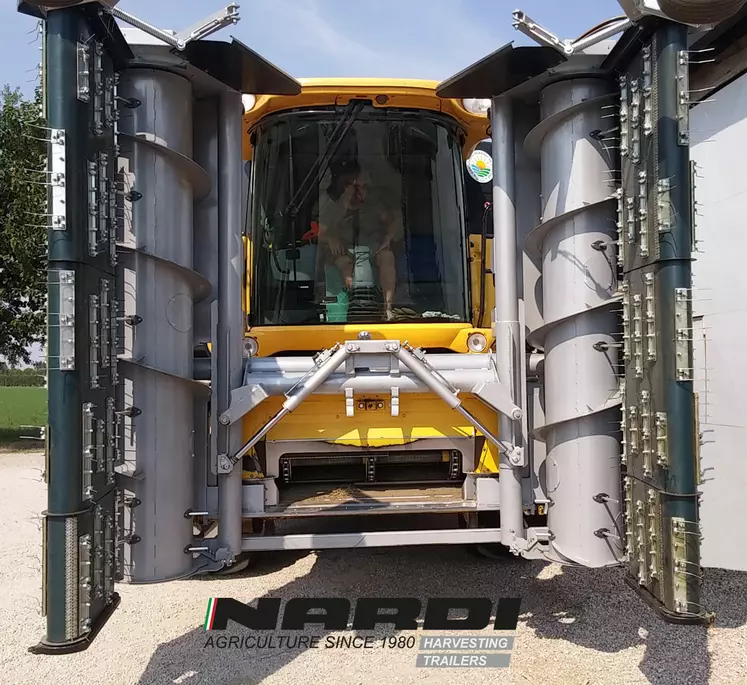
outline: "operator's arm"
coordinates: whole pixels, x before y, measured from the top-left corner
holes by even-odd
[[[387,208],[384,208],[381,213],[379,218],[384,229],[384,237],[381,245],[377,253],[390,248],[393,241],[400,237],[400,225],[398,220],[397,213]]]
[[[346,253],[346,247],[339,237],[335,228],[339,222],[339,210],[336,204],[330,199],[325,197],[320,201],[319,210],[319,234],[318,239],[320,244],[326,244],[334,256],[338,257]]]
[[[386,236],[389,241],[396,239],[398,235],[399,224],[397,220],[397,214],[389,209],[385,209],[383,213],[382,220],[386,228]]]

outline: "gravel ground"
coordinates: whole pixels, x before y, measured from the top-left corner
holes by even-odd
[[[43,459],[39,454],[0,454],[0,513],[8,529],[0,562],[0,613],[4,618],[0,640],[0,682],[14,685],[47,683],[83,685],[128,684],[247,685],[261,682],[270,685],[394,683],[525,684],[562,685],[747,683],[747,575],[712,570],[706,575],[705,604],[717,614],[716,626],[709,629],[664,625],[624,584],[619,570],[564,570],[554,565],[516,560],[497,562],[482,560],[463,548],[373,549],[303,554],[284,553],[260,559],[252,569],[241,576],[190,580],[155,586],[119,586],[123,603],[86,653],[54,657],[34,656],[25,651],[44,634],[44,620],[40,615],[41,554],[38,516],[46,504],[41,474]],[[509,669],[415,669],[415,650],[250,650],[205,648],[207,634],[201,629],[208,598],[225,595],[247,601],[266,596],[448,596],[523,597],[523,612]]]

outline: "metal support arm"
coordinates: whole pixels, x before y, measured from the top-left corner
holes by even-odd
[[[303,379],[287,394],[287,398],[279,412],[266,424],[233,456],[221,455],[218,464],[219,472],[231,471],[234,465],[238,462],[278,423],[288,414],[292,412],[328,378],[351,354],[350,345],[338,346],[323,353],[314,370]]]
[[[566,56],[577,54],[627,29],[634,24],[630,18],[623,17],[603,26],[583,37],[576,40],[566,39],[561,39],[548,30],[532,20],[524,11],[517,10],[512,13],[514,28],[541,45],[553,48]]]
[[[458,391],[451,387],[423,362],[423,360],[414,354],[408,346],[402,344],[396,352],[397,356],[404,365],[435,394],[441,398],[449,407],[457,411],[482,433],[489,440],[498,447],[500,451],[510,455],[514,453],[517,448],[498,439],[491,430],[486,427],[475,417],[462,406],[462,401],[458,396]],[[518,454],[513,458],[520,458]]]
[[[232,391],[230,405],[219,417],[220,425],[227,426],[235,424],[270,396],[286,395],[302,378],[304,374],[297,373],[285,374],[274,372],[256,372],[247,374],[247,384]],[[411,373],[387,374],[363,371],[356,371],[352,377],[338,371],[329,376],[314,392],[324,395],[344,395],[348,393],[391,393],[393,389],[399,393],[416,393],[428,390],[428,386]],[[493,378],[494,372],[446,370],[438,374],[458,391],[471,393],[492,409],[514,421],[520,421],[524,413],[512,400],[505,386]]]
[[[238,23],[240,19],[239,12],[239,5],[234,2],[221,9],[210,16],[177,33],[176,36],[178,43],[176,48],[181,50],[189,43],[206,37],[216,32],[229,25]]]
[[[240,5],[232,3],[205,19],[180,32],[169,31],[160,29],[117,7],[110,8],[111,15],[141,30],[145,33],[157,39],[162,41],[176,50],[183,51],[190,42],[201,39],[231,24],[236,24],[240,19],[238,11]]]
[[[286,399],[280,411],[265,424],[234,456],[220,455],[218,461],[218,472],[229,472],[269,431],[313,393],[342,393],[353,388],[358,384],[375,391],[382,390],[385,385],[407,392],[418,391],[425,387],[443,400],[451,408],[457,411],[482,433],[516,464],[523,463],[523,450],[498,439],[494,433],[463,407],[458,393],[465,387],[487,405],[516,422],[523,418],[523,411],[514,404],[504,386],[496,380],[472,379],[466,386],[451,382],[425,361],[425,355],[398,341],[381,341],[360,340],[350,341],[322,353],[311,369],[297,380],[282,374],[257,373],[257,381],[232,391],[230,407],[218,417],[222,426],[232,425],[271,395],[279,395],[286,385],[295,382],[285,393]],[[335,374],[353,355],[383,355],[392,355],[411,373],[394,376]],[[459,372],[469,380],[470,371]],[[372,387],[382,383],[382,389]]]

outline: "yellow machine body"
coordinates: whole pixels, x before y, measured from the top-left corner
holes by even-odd
[[[441,399],[429,394],[405,394],[400,400],[400,416],[391,416],[389,395],[374,395],[356,398],[356,413],[351,418],[345,415],[344,397],[314,394],[266,435],[267,440],[310,440],[354,447],[382,447],[402,445],[424,438],[453,438],[476,437],[475,471],[498,472],[498,450],[456,412],[449,409]],[[468,280],[472,317],[471,323],[398,323],[247,327],[246,336],[255,339],[258,357],[268,357],[283,353],[315,353],[340,341],[354,339],[364,330],[375,340],[397,339],[426,350],[447,350],[458,353],[471,353],[466,340],[476,331],[487,337],[487,355],[495,348],[490,316],[494,303],[494,287],[491,266],[491,239],[486,244],[487,276],[481,285],[482,236],[474,234],[468,236],[469,260]],[[471,114],[457,100],[441,99],[435,93],[436,81],[389,79],[340,79],[300,79],[303,91],[297,96],[259,96],[251,110],[244,115],[243,157],[246,162],[253,158],[252,131],[263,117],[283,111],[334,105],[345,105],[353,98],[371,100],[374,106],[435,111],[450,116],[463,132],[463,157],[467,158],[478,143],[490,135],[488,117]],[[284,397],[271,397],[246,416],[242,426],[246,441],[280,410]],[[463,405],[497,435],[498,416],[476,397],[466,395]],[[252,280],[252,241],[245,238],[246,275],[244,297],[245,313],[249,311]],[[478,321],[482,286],[485,290],[482,321]]]

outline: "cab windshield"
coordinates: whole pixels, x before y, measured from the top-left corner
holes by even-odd
[[[462,158],[457,128],[451,120],[431,112],[378,109],[362,102],[344,108],[284,113],[267,118],[256,130],[251,213],[251,235],[253,247],[251,325],[295,325],[429,321],[467,322],[468,310]]]

